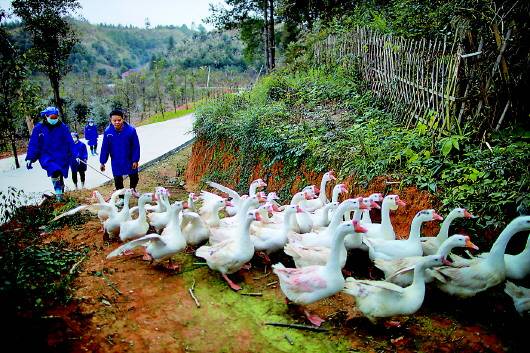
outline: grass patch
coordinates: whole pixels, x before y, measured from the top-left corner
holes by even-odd
[[[191,108],[187,109],[166,112],[162,115],[161,113],[156,114],[142,121],[135,126],[138,126],[146,125],[150,124],[157,123],[177,118],[184,116],[193,112],[194,112],[195,108],[192,104],[191,106],[190,104]]]

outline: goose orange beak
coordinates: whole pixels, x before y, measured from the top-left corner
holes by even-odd
[[[398,206],[406,206],[406,203],[398,197],[396,197],[396,201]]]
[[[370,203],[372,208],[379,209],[381,209],[380,205],[376,203],[377,202],[371,200]]]
[[[466,210],[464,210],[464,218],[477,218],[471,214],[471,213]]]
[[[352,223],[354,226],[354,231],[357,233],[366,233],[368,230],[361,225],[358,221],[354,220],[353,219]]]
[[[433,220],[437,220],[442,221],[443,219],[444,218],[435,212],[433,212]]]
[[[303,211],[298,204],[296,207],[296,212],[298,213],[302,213]]]
[[[470,248],[475,250],[479,250],[479,247],[474,244],[471,242],[469,237],[466,237],[466,242],[465,244],[467,248]]]
[[[233,207],[234,206],[232,202],[228,200],[225,200],[225,206],[228,206]]]

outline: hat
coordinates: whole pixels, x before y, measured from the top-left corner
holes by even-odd
[[[59,115],[59,111],[56,107],[52,106],[50,106],[41,111],[40,114],[42,116]]]

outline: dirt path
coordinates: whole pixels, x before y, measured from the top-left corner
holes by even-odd
[[[327,320],[324,326],[327,332],[313,332],[278,327],[266,326],[265,322],[305,323],[300,312],[286,305],[275,276],[259,259],[253,262],[253,268],[234,277],[244,288],[238,294],[229,289],[217,273],[200,264],[203,260],[189,254],[181,254],[174,259],[182,266],[176,273],[142,261],[141,253],[108,261],[104,257],[119,244],[103,242],[100,223],[94,218],[78,229],[62,229],[47,235],[48,240],[61,239],[74,244],[90,246],[90,252],[75,283],[76,289],[71,305],[50,311],[49,315],[65,322],[60,329],[48,335],[48,344],[51,351],[77,352],[363,352],[493,352],[518,351],[526,340],[514,328],[528,323],[516,315],[509,299],[497,288],[467,301],[460,301],[429,289],[424,307],[414,316],[398,318],[402,327],[387,328],[382,324],[374,325],[360,315],[351,296],[340,294],[307,307]],[[186,193],[179,185],[190,152],[189,148],[181,153],[143,172],[140,185],[143,191],[151,190],[155,185],[165,185],[173,191],[172,199],[184,199]],[[355,270],[353,276],[366,277],[367,262],[362,253],[354,253],[346,266]],[[188,291],[193,283],[200,305],[198,309]],[[272,260],[287,263],[288,259],[280,256]],[[263,296],[246,296],[242,293],[261,293]],[[89,192],[85,191],[77,195],[88,198]]]

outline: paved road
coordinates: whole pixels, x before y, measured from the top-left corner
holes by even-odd
[[[194,119],[193,113],[183,117],[159,123],[141,126],[137,128],[141,149],[140,168],[145,164],[189,141],[193,138],[192,127]],[[31,196],[31,200],[24,203],[32,203],[40,200],[42,193],[53,193],[52,183],[38,162],[33,164],[34,168],[30,170],[25,169],[25,154],[18,157],[22,167],[15,170],[13,157],[0,160],[0,192],[6,192],[9,186],[22,190]],[[105,176],[100,174],[88,166],[85,187],[92,188],[99,186],[112,178],[110,159],[106,166]],[[88,164],[99,171],[99,156],[92,156],[89,152]],[[65,181],[66,190],[74,190],[70,172],[69,177]],[[101,134],[98,140],[98,153],[101,146]],[[124,184],[128,186],[128,180]]]

